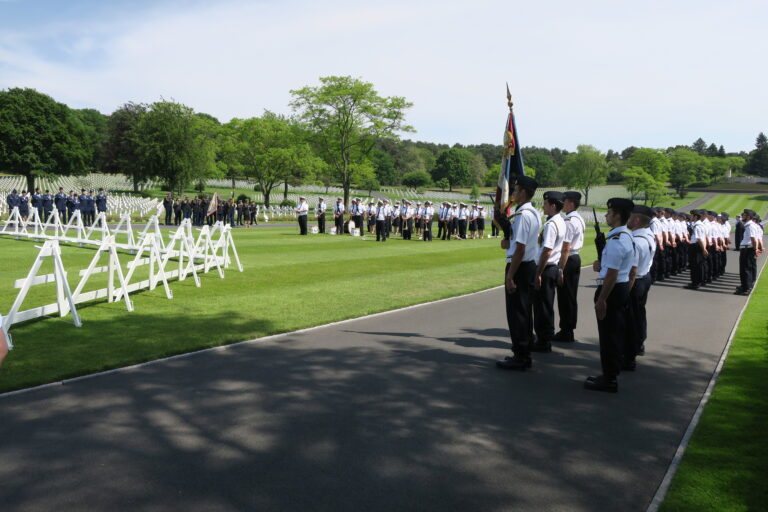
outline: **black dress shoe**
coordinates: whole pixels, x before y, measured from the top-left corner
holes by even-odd
[[[502,360],[496,361],[496,365],[498,368],[511,370],[524,371],[528,368],[532,368],[532,361],[530,357],[520,357],[516,356],[512,357],[507,356]]]
[[[597,391],[609,392],[616,393],[618,389],[618,385],[615,378],[611,379],[601,375],[602,376],[590,377],[585,381],[584,385],[585,389]]]
[[[530,346],[530,351],[532,352],[547,353],[552,351],[552,347],[549,341],[543,342],[536,342]]]
[[[686,285],[684,288],[692,290],[696,290],[699,289],[699,285],[695,285],[691,283],[691,284]]]
[[[573,342],[575,341],[572,333],[570,334],[562,332],[564,331],[560,331],[554,335],[551,341],[564,342]]]
[[[637,355],[640,356],[644,356],[645,354],[645,349],[644,345],[645,344],[641,345],[637,352]]]

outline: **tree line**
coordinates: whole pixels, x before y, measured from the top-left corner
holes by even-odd
[[[151,104],[127,102],[108,116],[93,109],[72,109],[35,90],[17,88],[0,91],[0,171],[26,176],[29,190],[34,189],[34,178],[84,174],[90,172],[121,173],[131,177],[135,189],[148,180],[161,180],[168,190],[182,192],[191,186],[202,189],[207,178],[225,178],[251,178],[268,203],[275,188],[309,183],[342,186],[346,204],[352,187],[373,191],[383,186],[436,187],[445,190],[464,187],[495,186],[503,146],[499,144],[452,145],[402,140],[400,134],[415,131],[405,121],[406,111],[413,105],[402,97],[382,97],[371,84],[352,77],[332,76],[320,78],[320,84],[291,91],[290,117],[269,112],[247,119],[235,118],[226,123],[177,102],[163,99]],[[698,139],[690,145],[679,145],[664,149],[631,147],[604,153],[590,145],[579,145],[574,153],[560,148],[523,147],[527,174],[534,175],[542,186],[564,186],[582,190],[588,203],[590,188],[607,183],[623,183],[635,200],[641,198],[652,204],[667,196],[668,184],[683,198],[687,187],[717,182],[730,171],[768,176],[768,140],[761,132],[751,153],[727,153],[723,147]]]

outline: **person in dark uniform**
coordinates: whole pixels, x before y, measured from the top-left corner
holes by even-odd
[[[42,194],[40,188],[36,188],[32,195],[31,206],[38,211],[38,215],[41,220],[44,214],[42,204]]]
[[[171,220],[172,214],[174,213],[173,208],[174,202],[170,191],[163,200],[163,205],[165,213],[165,225],[171,225]]]
[[[693,222],[693,233],[691,237],[691,242],[688,246],[688,252],[690,275],[691,282],[685,287],[689,289],[695,290],[704,284],[704,258],[708,255],[706,231],[701,218],[704,214],[703,210],[696,209],[691,211]]]
[[[300,230],[300,235],[307,235],[307,217],[309,208],[305,197],[302,196],[298,199],[300,200],[299,204],[295,209],[298,218],[298,222]]]
[[[62,220],[67,219],[65,220],[70,221],[75,213],[75,200],[77,199],[77,195],[70,189],[66,202],[67,209],[67,213]]]
[[[18,208],[20,204],[20,199],[16,189],[13,189],[10,194],[7,195],[6,200],[9,212],[9,214],[13,212],[13,208]]]
[[[89,221],[88,225],[92,225],[95,221],[96,208],[94,190],[89,190],[87,197],[87,205]]]
[[[61,222],[67,222],[67,217],[66,213],[68,208],[68,196],[64,192],[63,188],[61,186],[58,192],[54,198],[54,204],[58,213]]]
[[[519,176],[516,181],[513,191],[512,198],[517,205],[508,230],[509,236],[502,241],[501,247],[506,250],[505,287],[506,315],[512,343],[513,356],[495,362],[498,368],[523,371],[532,366],[530,347],[533,341],[533,317],[531,296],[536,269],[537,240],[541,225],[539,213],[532,207],[531,200],[538,186],[534,179],[526,176]]]
[[[636,356],[645,353],[644,343],[647,337],[647,323],[646,306],[648,294],[652,284],[650,272],[657,239],[649,227],[651,219],[655,217],[655,213],[651,208],[644,205],[638,205],[633,208],[628,227],[632,230],[635,252],[635,271],[634,276],[630,276],[630,290],[627,314],[625,345],[623,351],[622,371],[636,371]]]
[[[744,227],[744,232],[741,240],[737,241],[740,248],[739,268],[740,280],[741,283],[734,293],[738,295],[748,295],[752,290],[756,277],[756,260],[762,252],[763,247],[762,243],[763,233],[761,228],[756,221],[757,214],[753,210],[745,209],[741,216]]]
[[[21,219],[26,221],[29,215],[30,207],[30,196],[26,190],[24,190],[19,198],[19,212]]]
[[[743,237],[744,231],[744,225],[742,221],[741,215],[736,215],[736,221],[734,237],[735,242],[734,245],[734,250],[738,252],[740,251],[739,245]]]
[[[319,196],[318,203],[316,207],[316,214],[319,234],[325,234],[325,226],[326,204],[323,198]]]
[[[184,216],[184,210],[189,210],[189,202],[186,197],[182,203],[177,196],[172,202],[170,210],[173,214],[173,225],[177,226],[180,225],[181,221]]]
[[[567,191],[563,193],[564,203],[563,210],[565,214],[564,220],[566,229],[562,247],[560,260],[558,264],[559,272],[557,295],[557,300],[559,316],[559,331],[553,336],[553,341],[566,342],[574,342],[574,332],[577,325],[578,311],[577,297],[580,275],[581,264],[580,253],[584,243],[585,222],[578,212],[578,207],[580,206],[581,194],[577,191]]]
[[[72,206],[72,211],[69,217],[70,221],[76,213],[74,212],[79,212],[81,223],[83,220],[82,203],[78,194],[74,193],[72,197],[72,201],[71,208]]]
[[[42,219],[45,221],[49,218],[53,209],[53,197],[47,189],[42,197],[42,203],[43,215]]]
[[[618,392],[617,378],[622,368],[622,354],[625,343],[625,311],[628,304],[630,290],[629,286],[630,274],[635,263],[634,240],[626,225],[635,204],[630,200],[622,198],[611,198],[607,203],[606,223],[611,227],[600,259],[594,262],[593,269],[599,273],[595,295],[595,310],[598,328],[602,374],[598,376],[589,376],[585,382],[584,387],[589,390],[612,392]]]
[[[88,219],[87,196],[85,189],[81,189],[81,191],[78,197],[79,204],[79,208],[82,221],[85,226],[89,225]]]
[[[97,196],[96,195],[95,199],[96,208],[98,213],[104,213],[106,218],[107,210],[107,205],[108,201],[107,196],[103,188],[99,188]]]

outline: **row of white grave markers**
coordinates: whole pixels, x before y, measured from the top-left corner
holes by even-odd
[[[174,298],[167,280],[176,278],[180,281],[191,275],[197,288],[202,286],[197,272],[208,273],[213,267],[217,270],[220,277],[224,277],[222,266],[227,269],[234,260],[240,272],[244,270],[231,237],[231,226],[217,223],[212,227],[204,226],[195,241],[190,220],[186,218],[171,236],[169,242],[165,244],[157,223],[151,223],[137,236],[137,243],[129,245],[135,252],[134,258],[126,264],[127,272],[123,271],[117,250],[127,244],[118,244],[115,237],[118,232],[133,237],[129,217],[125,228],[120,225],[101,240],[90,240],[98,243],[98,248],[87,268],[79,272],[80,279],[74,291],[70,290],[63,264],[58,240],[46,240],[26,278],[15,281],[15,287],[21,289],[3,323],[3,329],[8,330],[13,324],[56,313],[62,316],[72,313],[75,326],[81,326],[81,321],[76,309],[77,304],[103,298],[109,302],[124,301],[127,311],[133,311],[133,305],[129,293],[143,289],[153,290],[162,283],[167,299]],[[56,282],[57,295],[55,303],[23,311],[20,308],[32,285]],[[86,286],[92,276],[101,273],[107,273],[107,288],[85,291]],[[53,258],[54,270],[52,274],[36,275],[46,258]],[[147,280],[131,282],[138,267],[149,266]],[[168,271],[174,257],[177,262],[177,268]],[[108,225],[104,222],[104,229],[108,231]],[[64,236],[64,241],[72,241]],[[101,263],[106,258],[106,265]]]

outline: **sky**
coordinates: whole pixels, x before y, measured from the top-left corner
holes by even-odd
[[[290,90],[317,84],[320,76],[350,75],[372,83],[382,96],[402,96],[414,104],[405,118],[417,131],[404,138],[451,144],[501,143],[506,111],[505,82],[512,90],[520,144],[575,149],[578,144],[591,144],[604,151],[632,146],[664,148],[702,138],[732,151],[751,150],[758,132],[768,130],[767,67],[768,39],[763,31],[768,12],[767,1],[649,0],[644,2],[549,0],[530,1],[334,0],[224,0],[208,1],[154,0],[0,0],[0,89],[29,86],[75,108],[95,108],[107,115],[128,101],[145,102],[172,99],[225,121],[261,115],[266,110],[289,114]]]

